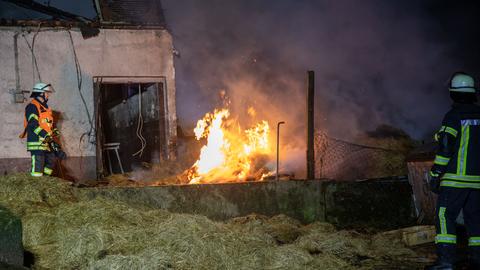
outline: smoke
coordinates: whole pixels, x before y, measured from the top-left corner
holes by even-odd
[[[182,127],[192,126],[206,112],[221,105],[218,96],[219,90],[225,90],[231,98],[234,115],[245,115],[249,104],[256,108],[258,118],[268,120],[275,135],[276,121],[286,121],[281,131],[281,171],[295,171],[298,178],[304,174],[305,154],[306,70],[316,71],[316,128],[340,139],[353,140],[357,134],[374,129],[380,125],[386,124],[402,129],[414,138],[423,139],[440,125],[441,119],[450,106],[447,90],[448,79],[453,71],[466,70],[463,58],[457,53],[464,44],[457,44],[459,40],[450,40],[441,23],[426,7],[425,1],[384,1],[380,0],[356,1],[296,1],[292,0],[260,1],[249,0],[239,1],[208,0],[204,1],[179,1],[165,0],[163,4],[176,49],[181,53],[176,59],[177,111]]]
[[[414,137],[421,138],[437,127],[449,104],[446,85],[451,72],[464,69],[467,62],[471,67],[478,61],[477,36],[471,26],[478,22],[476,13],[480,8],[472,1],[459,4],[454,0],[434,1],[396,1],[368,0],[364,1],[306,0],[250,0],[232,1],[210,0],[197,1],[193,0],[163,0],[162,5],[180,57],[176,59],[178,100],[177,104],[178,114],[183,127],[189,127],[206,112],[219,105],[217,92],[224,88],[232,98],[240,91],[239,95],[254,100],[258,94],[273,99],[268,105],[290,117],[275,120],[288,120],[289,129],[301,128],[304,124],[305,84],[306,70],[316,70],[316,127],[334,136],[349,139],[359,132],[373,129],[380,124],[388,124],[401,128]],[[85,16],[94,17],[93,1],[81,1],[51,0],[50,5]],[[20,8],[0,9],[2,17],[20,16]],[[251,84],[255,89],[244,89],[237,86]],[[462,46],[469,46],[468,50],[458,50]],[[235,102],[244,102],[231,98]]]
[[[181,54],[176,60],[178,98],[177,102],[178,114],[182,124],[188,126],[218,104],[218,91],[225,89],[232,99],[233,106],[239,113],[246,108],[245,104],[253,104],[262,116],[274,123],[282,120],[287,122],[285,129],[304,139],[305,113],[306,71],[310,69],[316,71],[316,127],[333,136],[348,139],[363,131],[372,130],[380,124],[387,124],[401,128],[414,137],[421,138],[439,125],[442,117],[449,105],[447,90],[448,77],[458,64],[448,57],[448,46],[439,42],[432,33],[436,26],[424,13],[421,5],[413,3],[405,4],[374,0],[358,2],[354,1],[286,1],[224,1],[218,0],[196,1],[174,1],[168,0],[163,2],[167,19],[173,35],[176,48]]]
[[[377,0],[361,1],[296,1],[292,0],[260,1],[251,0],[237,1],[208,0],[204,1],[187,0],[182,1],[165,0],[163,4],[176,49],[181,53],[176,60],[177,111],[182,127],[189,128],[205,113],[220,105],[218,95],[219,90],[225,90],[231,98],[233,114],[247,115],[246,111],[250,105],[257,109],[259,119],[268,119],[274,132],[277,121],[287,122],[282,128],[283,152],[288,152],[287,167],[297,165],[304,155],[306,114],[306,70],[316,71],[315,116],[316,129],[321,130],[334,137],[351,140],[361,133],[386,124],[405,130],[411,136],[421,139],[439,126],[444,113],[450,108],[447,90],[448,78],[458,65],[449,55],[450,47],[435,36],[439,28],[428,15],[421,4]]]

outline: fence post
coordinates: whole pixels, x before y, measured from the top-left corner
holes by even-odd
[[[314,145],[314,94],[315,90],[314,83],[314,71],[307,71],[308,79],[307,102],[307,151],[306,155],[307,163],[307,179],[315,179],[315,168]]]
[[[280,129],[280,125],[286,123],[283,121],[277,123],[277,133],[276,156],[276,181],[280,180],[279,179],[279,145]]]

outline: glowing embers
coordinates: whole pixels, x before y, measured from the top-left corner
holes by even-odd
[[[197,140],[206,139],[206,144],[202,147],[199,158],[187,172],[188,179],[190,184],[200,183],[233,182],[251,180],[261,180],[263,175],[267,174],[269,170],[266,168],[266,164],[273,152],[269,140],[270,131],[268,122],[264,121],[260,121],[248,129],[243,130],[237,120],[230,118],[230,113],[228,109],[221,109],[205,115],[203,119],[199,120],[194,131]],[[249,115],[253,118],[254,112],[253,108],[249,108]]]

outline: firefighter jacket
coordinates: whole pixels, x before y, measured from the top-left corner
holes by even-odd
[[[28,104],[25,110],[24,123],[24,132],[19,136],[22,138],[27,137],[27,151],[42,150],[47,151],[49,150],[49,146],[43,142],[47,135],[51,135],[53,127],[53,116],[52,111],[47,104],[42,102],[37,99],[33,99],[30,104]]]
[[[440,186],[458,188],[469,188],[480,189],[480,107],[473,104],[459,104],[455,103],[450,111],[444,117],[441,128],[435,136],[439,144],[432,171],[441,175],[441,181]]]

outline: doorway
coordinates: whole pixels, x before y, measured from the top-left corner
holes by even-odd
[[[167,138],[167,117],[165,89],[165,84],[161,81],[141,81],[117,82],[110,80],[104,82],[98,79],[95,83],[96,110],[97,114],[96,124],[97,133],[97,151],[97,176],[101,178],[107,175],[125,172],[130,172],[144,163],[157,163],[167,158],[168,149]]]

